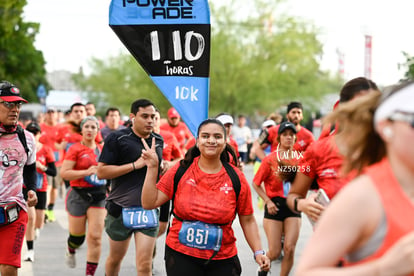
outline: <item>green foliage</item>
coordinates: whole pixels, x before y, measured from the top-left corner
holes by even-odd
[[[23,9],[26,4],[26,0],[2,0],[0,3],[0,79],[7,80],[13,83],[20,88],[22,94],[28,101],[33,102],[38,101],[36,94],[37,87],[41,84],[47,85],[45,67],[45,61],[42,52],[35,49],[34,45],[35,37],[39,31],[39,24],[30,22],[24,22],[22,18]]]
[[[414,80],[414,56],[410,56],[407,52],[402,52],[402,53],[406,60],[407,61],[403,63],[398,65],[398,68],[406,70],[405,74],[404,75],[405,80]]]
[[[98,94],[89,93],[87,96],[92,102],[106,102],[105,109],[112,106],[118,107],[124,115],[130,114],[130,106],[132,102],[139,98],[147,98],[154,102],[160,110],[167,110],[170,106],[168,102],[153,83],[143,69],[131,55],[127,54],[119,54],[118,56],[110,57],[106,60],[102,60],[95,58],[91,59],[89,66],[92,68],[92,72],[88,77],[81,74],[77,74],[73,76],[74,81],[85,91],[91,91],[98,92]]]
[[[321,96],[338,90],[343,82],[339,77],[330,77],[328,72],[320,71],[320,61],[322,54],[322,45],[317,38],[318,30],[311,24],[289,16],[274,14],[281,1],[254,0],[249,3],[254,6],[247,11],[248,15],[235,16],[235,11],[246,10],[240,1],[233,1],[227,5],[216,6],[211,4],[212,37],[211,41],[210,96],[209,113],[211,117],[221,112],[227,112],[235,115],[241,113],[249,115],[258,114],[267,114],[293,100],[298,100],[313,106]],[[105,101],[122,108],[123,112],[128,109],[131,102],[137,97],[147,97],[156,103],[164,116],[170,105],[164,97],[153,84],[137,62],[128,54],[120,54],[105,61],[95,59],[91,61],[92,74],[86,77],[78,75],[75,80],[85,90],[103,92],[106,96]]]

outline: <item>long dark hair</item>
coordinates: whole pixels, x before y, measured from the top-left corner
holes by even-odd
[[[184,167],[189,167],[193,162],[196,157],[200,156],[200,151],[196,145],[195,145],[189,149],[185,155],[184,159],[180,160],[180,165]],[[230,156],[231,156],[233,160],[232,160],[235,166],[238,166],[238,161],[236,153],[234,151],[233,147],[226,143],[225,149],[223,151],[220,156],[220,158],[221,162],[225,162],[229,163],[231,161]],[[204,126],[211,123],[219,125],[222,129],[224,134],[224,138],[225,142],[227,140],[225,127],[224,126],[220,121],[214,118],[210,118],[205,120],[199,125],[197,132],[197,137],[198,137],[200,133],[200,129]]]

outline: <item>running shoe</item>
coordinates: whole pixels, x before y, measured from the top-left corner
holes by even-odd
[[[264,204],[265,206],[263,199],[260,197],[258,197],[258,200],[257,205],[259,209],[260,210],[264,210]]]
[[[66,249],[65,262],[66,265],[70,268],[75,268],[76,266],[76,262],[75,253],[70,253],[68,249]]]
[[[32,249],[30,250],[28,250],[25,256],[24,261],[27,261],[34,262],[34,250]]]
[[[56,221],[55,215],[54,214],[54,210],[46,210],[47,214],[47,217],[49,222],[53,222]]]

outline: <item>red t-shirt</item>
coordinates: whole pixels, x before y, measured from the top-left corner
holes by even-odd
[[[52,126],[42,123],[41,125],[40,123],[41,132],[41,136],[39,140],[43,145],[46,145],[50,147],[54,150],[56,150],[55,145],[58,135],[58,125]]]
[[[48,162],[49,163],[55,162],[55,159],[54,154],[52,148],[46,145],[43,145],[41,149],[36,152],[36,161],[39,161],[42,165],[47,166]],[[36,190],[43,192],[47,191],[48,184],[47,177],[46,173],[37,168],[37,173],[42,174],[43,178],[43,184],[41,188]]]
[[[227,143],[232,146],[234,150],[237,157],[241,157],[240,156],[238,149],[238,145],[236,141],[236,140],[231,137],[229,137],[229,139]]]
[[[192,139],[194,138],[192,134],[185,124],[186,123],[180,122],[179,123],[175,128],[171,126],[167,123],[165,123],[160,126],[160,129],[163,130],[171,132],[176,138],[178,142],[180,145],[181,150],[185,151],[185,145],[187,141]]]
[[[207,223],[222,224],[223,234],[222,244],[219,253],[212,259],[226,259],[237,255],[236,240],[233,230],[231,226],[232,222],[235,218],[236,212],[240,215],[252,215],[254,211],[253,208],[250,187],[245,177],[237,168],[233,167],[239,177],[241,184],[240,194],[236,203],[236,195],[233,189],[233,184],[224,167],[217,174],[209,174],[202,171],[198,166],[198,156],[182,177],[178,185],[174,201],[174,213],[183,220],[201,221]],[[167,245],[173,249],[184,254],[204,259],[209,259],[212,255],[214,251],[187,247],[179,242],[178,234],[182,224],[178,219],[174,218],[166,240]],[[174,178],[176,172],[180,164],[178,162],[174,167],[167,171],[157,184],[157,188],[164,193],[171,199],[173,194]]]
[[[330,199],[332,199],[339,190],[347,183],[355,177],[355,173],[350,173],[345,176],[341,175],[341,169],[343,162],[343,157],[339,152],[334,139],[334,135],[331,135],[317,140],[308,147],[304,154],[304,158],[298,162],[302,173],[314,179],[316,179],[320,188],[324,189]]]
[[[183,157],[182,150],[181,152],[180,146],[177,140],[173,134],[171,132],[163,130],[160,130],[160,135],[163,137],[164,141],[163,156],[163,160],[170,161],[179,158]]]
[[[65,156],[65,160],[76,161],[75,165],[73,169],[76,170],[83,170],[87,169],[92,166],[97,166],[98,162],[97,161],[98,156],[93,149],[85,146],[80,143],[75,143],[70,147]],[[82,178],[74,180],[69,181],[72,187],[95,187],[95,186],[87,182]],[[97,144],[97,147],[99,154],[102,150],[102,146]]]
[[[294,150],[298,151],[299,152],[304,152],[308,147],[311,144],[315,141],[313,134],[309,130],[304,127],[301,127],[300,131],[298,131],[296,135],[297,137],[296,141],[294,145]],[[268,136],[267,140],[272,143],[271,144],[271,152],[275,151],[277,148],[278,143],[277,139],[278,135],[279,125],[276,126],[270,127],[268,130]]]
[[[254,177],[253,181],[255,185],[260,186],[264,181],[265,191],[266,189],[266,194],[269,198],[273,198],[278,196],[281,197],[285,197],[283,189],[283,182],[278,173],[279,171],[279,166],[277,158],[277,152],[272,152],[263,159],[257,172]]]

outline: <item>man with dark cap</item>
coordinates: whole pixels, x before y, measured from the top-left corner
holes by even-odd
[[[21,97],[19,89],[15,85],[3,80],[0,84],[0,157],[2,161],[0,164],[0,242],[1,246],[0,255],[0,275],[17,275],[17,271],[21,264],[21,252],[28,219],[27,211],[29,207],[37,205],[36,187],[36,156],[35,141],[33,135],[18,126],[18,120],[22,104],[28,102]],[[25,183],[27,190],[27,202],[24,198],[23,192],[23,183]]]
[[[299,102],[290,102],[287,107],[287,112],[286,116],[287,120],[295,125],[297,132],[297,138],[296,142],[294,146],[294,150],[302,154],[311,143],[315,140],[313,134],[308,130],[300,125],[300,123],[303,119],[303,105]],[[279,125],[277,125],[263,131],[255,142],[256,156],[262,159],[266,156],[263,149],[270,145],[271,145],[271,153],[277,148],[278,142],[277,140]]]

